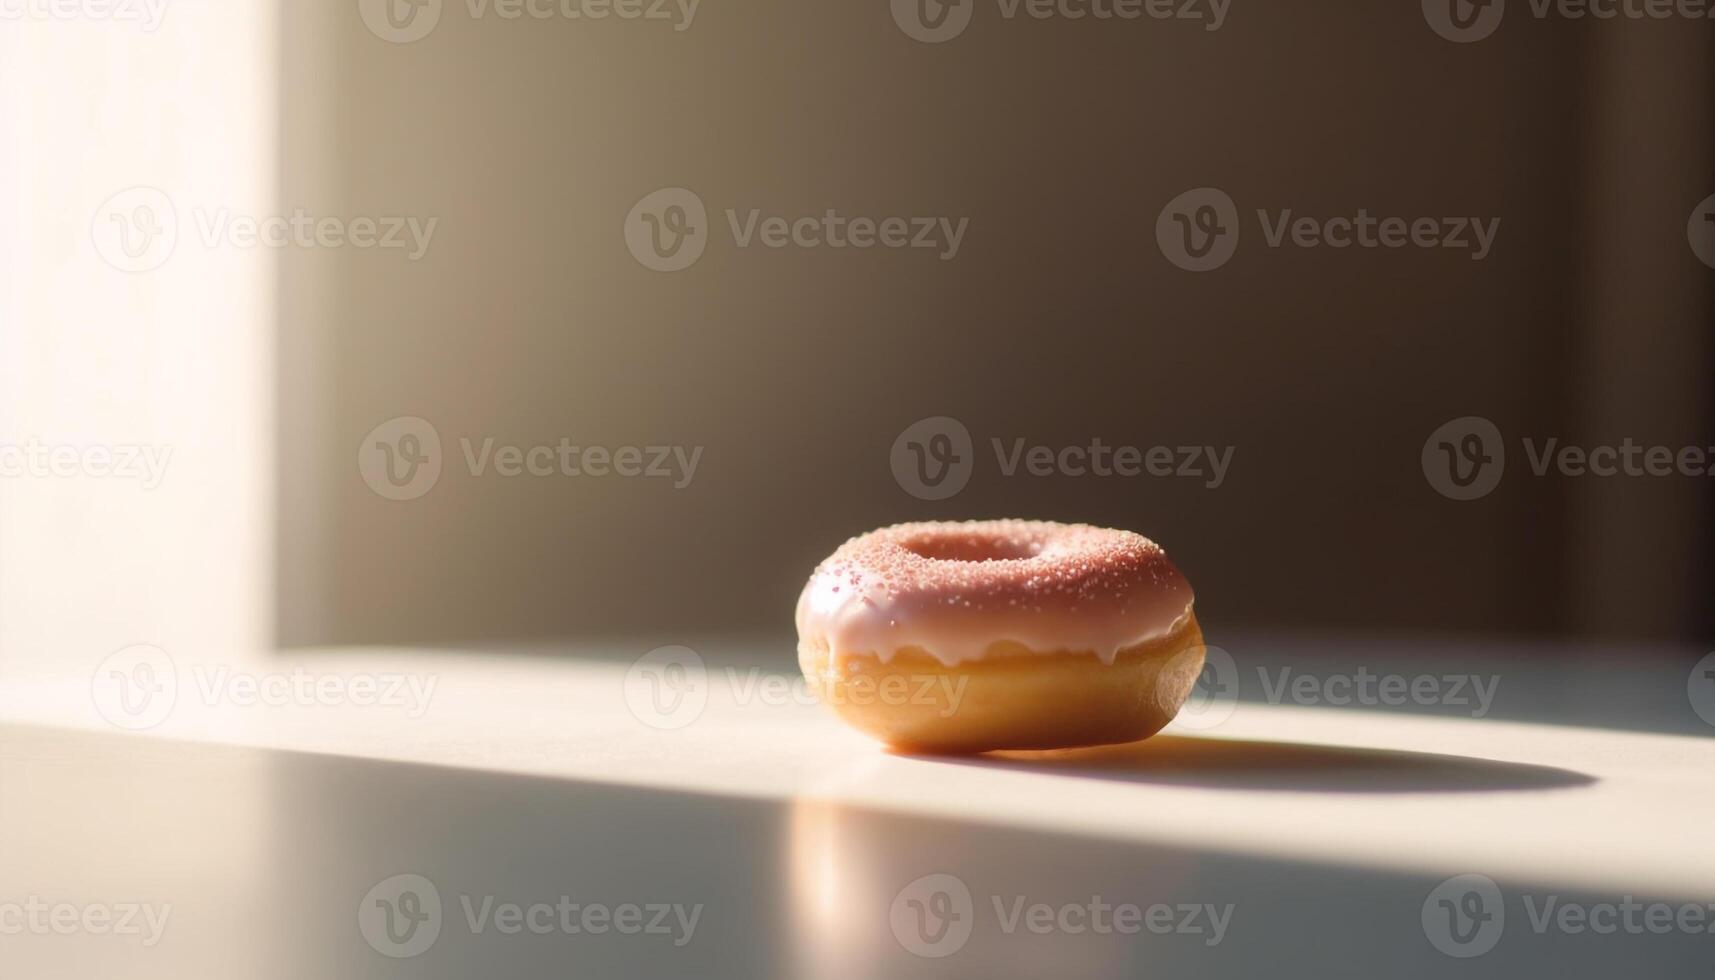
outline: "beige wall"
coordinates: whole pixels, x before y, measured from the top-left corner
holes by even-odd
[[[457,1],[424,41],[394,46],[372,36],[344,2],[287,4],[282,195],[289,206],[439,218],[431,249],[419,263],[381,252],[291,253],[283,264],[281,630],[286,642],[375,641],[788,625],[794,594],[815,561],[849,534],[901,519],[1020,515],[1123,525],[1158,537],[1192,577],[1211,626],[1557,632],[1576,627],[1684,633],[1707,575],[1707,489],[1657,483],[1606,489],[1598,507],[1565,482],[1513,475],[1486,500],[1454,504],[1431,491],[1418,464],[1424,438],[1448,418],[1487,415],[1511,436],[1708,438],[1700,369],[1674,374],[1672,411],[1641,411],[1633,389],[1589,391],[1613,355],[1608,323],[1634,309],[1675,344],[1621,350],[1645,390],[1663,363],[1707,366],[1707,271],[1684,246],[1685,214],[1708,192],[1708,137],[1632,125],[1590,82],[1598,32],[1522,18],[1481,44],[1454,46],[1432,34],[1414,5],[1238,3],[1219,33],[1179,23],[999,22],[990,5],[962,38],[934,46],[905,38],[883,4],[706,3],[687,32],[652,23],[472,20]],[[1306,213],[1501,217],[1499,245],[1483,263],[1453,252],[1267,249],[1255,229],[1255,208]],[[960,255],[948,263],[921,252],[736,249],[724,227],[727,207],[778,214],[946,215],[971,219]],[[470,478],[456,444],[461,435],[507,442],[704,446],[696,482],[679,492],[654,481]],[[1192,481],[1001,477],[986,446],[993,436],[1049,444],[1232,445],[1235,463],[1218,491]],[[1611,125],[1670,165],[1624,169],[1654,191],[1626,225],[1660,301],[1634,308],[1630,292],[1590,297],[1591,278],[1639,272],[1592,259],[1615,194],[1591,150]],[[1245,215],[1246,235],[1229,266],[1193,276],[1164,261],[1152,229],[1168,199],[1204,184],[1227,189]],[[983,456],[969,487],[952,502],[916,501],[893,481],[887,454],[903,427],[931,414],[963,419]],[[620,233],[633,202],[669,185],[696,190],[719,231],[695,267],[665,275],[634,262]],[[402,414],[430,419],[446,442],[446,474],[425,498],[384,501],[361,481],[354,458],[366,431]],[[1663,119],[1698,119],[1685,92],[1707,91],[1707,49],[1680,42],[1653,93]],[[1676,574],[1593,579],[1579,570],[1612,554]],[[1616,589],[1622,614],[1582,616],[1587,598]]]

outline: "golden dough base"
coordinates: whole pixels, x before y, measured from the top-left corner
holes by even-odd
[[[1005,749],[1056,749],[1132,742],[1153,736],[1175,716],[1190,693],[1204,663],[1203,637],[1194,616],[1190,616],[1170,635],[1123,650],[1110,666],[1093,653],[1039,653],[1010,642],[992,646],[984,659],[949,666],[918,648],[901,649],[886,664],[872,654],[835,654],[821,635],[800,638],[799,665],[815,694],[854,727],[901,751],[964,754]]]

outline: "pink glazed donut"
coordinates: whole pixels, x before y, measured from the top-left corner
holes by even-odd
[[[995,749],[1047,749],[1129,742],[1152,736],[1178,713],[1201,670],[1204,652],[1190,585],[1157,544],[1136,533],[1084,525],[1007,520],[902,524],[850,539],[814,571],[797,604],[799,663],[812,689],[847,722],[898,750],[968,754]]]

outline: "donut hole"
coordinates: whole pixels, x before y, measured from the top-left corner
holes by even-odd
[[[973,535],[935,535],[915,538],[900,542],[904,548],[917,556],[931,560],[959,562],[986,562],[1033,559],[1042,552],[1042,542],[1016,538]]]

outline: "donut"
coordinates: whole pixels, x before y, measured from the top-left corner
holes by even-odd
[[[1055,749],[1132,742],[1154,735],[1178,713],[1202,668],[1204,649],[1189,584],[1158,545],[1137,533],[1085,525],[1002,520],[899,524],[850,539],[815,569],[799,599],[796,611],[799,663],[810,688],[847,723],[898,751],[961,754],[1007,749]]]

